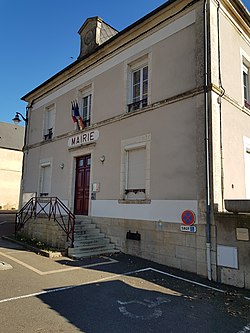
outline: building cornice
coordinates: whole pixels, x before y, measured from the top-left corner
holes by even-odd
[[[168,105],[188,99],[204,93],[204,87],[202,86],[185,92],[160,101],[154,103],[140,110],[136,110],[135,112],[127,112],[117,116],[101,121],[90,126],[85,131],[95,130],[93,129],[98,129],[103,126],[118,122],[128,118],[135,117],[145,113],[150,112]],[[38,142],[25,147],[24,151],[42,146],[43,145],[52,143],[63,139],[67,139],[74,135],[76,135],[80,133],[84,133],[84,131],[75,131],[75,130],[53,137],[52,140]]]
[[[221,3],[236,24],[248,37],[248,40],[250,37],[250,13],[240,0],[220,0]],[[217,0],[214,2],[218,2]]]

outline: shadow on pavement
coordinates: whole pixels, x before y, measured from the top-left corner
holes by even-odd
[[[61,290],[55,294],[52,290],[48,289],[46,293],[37,297],[72,324],[82,332],[89,333],[118,333],[134,333],[146,332],[169,333],[167,332],[178,333],[182,332],[191,333],[209,333],[238,332],[246,324],[242,319],[234,317],[229,314],[224,312],[219,303],[207,301],[207,299],[202,299],[191,297],[186,293],[180,293],[168,288],[161,288],[161,291],[152,291],[152,283],[146,283],[131,277],[126,277],[126,282],[119,280],[91,284],[74,287],[66,290]],[[136,283],[142,283],[142,289],[132,285]]]
[[[15,232],[15,223],[16,211],[0,211],[0,237],[5,236],[12,236]]]

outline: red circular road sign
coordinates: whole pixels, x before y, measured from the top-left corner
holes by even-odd
[[[193,211],[189,210],[185,210],[182,214],[181,218],[183,223],[184,223],[184,224],[189,226],[194,224],[195,222],[195,215]]]

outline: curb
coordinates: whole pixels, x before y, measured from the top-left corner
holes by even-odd
[[[58,251],[52,252],[54,251],[49,251],[41,249],[38,248],[28,244],[18,241],[13,238],[5,236],[0,237],[3,239],[19,245],[20,245],[29,250],[36,253],[36,254],[44,256],[50,258],[56,258],[61,257],[65,255],[66,254],[60,251]]]

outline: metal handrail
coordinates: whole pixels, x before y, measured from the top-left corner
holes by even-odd
[[[32,197],[22,208],[16,215],[15,226],[15,234],[32,218],[37,219],[39,216],[44,217],[48,217],[49,220],[54,220],[61,228],[67,236],[67,242],[71,241],[71,247],[73,247],[74,241],[74,234],[75,216],[59,198],[55,197]]]

